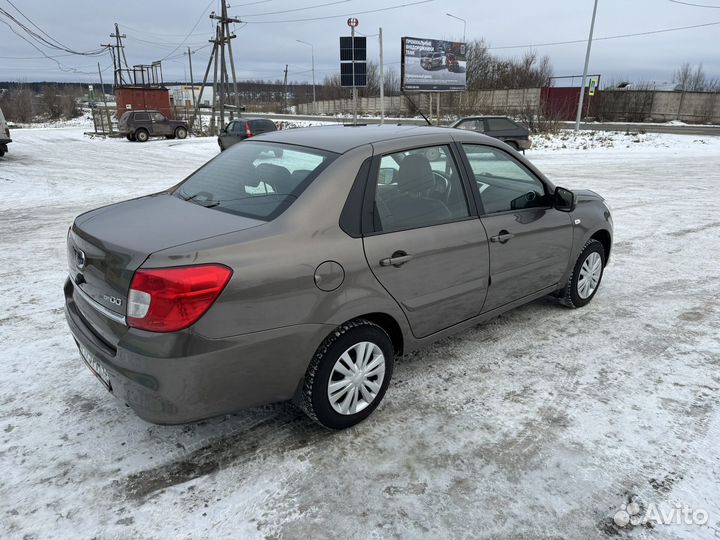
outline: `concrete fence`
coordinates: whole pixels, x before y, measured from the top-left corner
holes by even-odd
[[[514,114],[528,106],[537,107],[540,101],[540,88],[528,89],[488,90],[449,94],[441,94],[440,110],[442,115],[450,111],[454,111],[459,107],[463,109],[476,109],[485,113],[508,114]],[[316,103],[317,111],[313,111],[313,103],[303,103],[298,105],[298,114],[345,114],[352,113],[352,99],[323,100]],[[405,96],[385,96],[385,112],[388,116],[399,115],[405,115],[413,113],[411,104]],[[433,114],[437,107],[436,94],[422,93],[414,93],[409,95],[417,108],[427,115],[431,113],[431,97]],[[367,98],[358,98],[358,113],[363,114],[379,114],[381,110],[381,100],[378,96]]]
[[[720,93],[640,90],[603,90],[591,98],[595,103],[591,114],[604,121],[647,122],[664,122],[675,120],[691,123],[720,123]],[[542,89],[538,88],[522,89],[484,90],[461,93],[441,94],[440,114],[494,114],[517,115],[523,111],[539,111],[542,105]],[[298,106],[298,114],[319,114],[328,115],[352,113],[352,99],[317,101],[317,111],[313,110],[313,103],[303,103]],[[385,113],[389,116],[415,114],[405,96],[389,96],[385,98]],[[381,104],[379,97],[358,98],[358,113],[363,114],[380,114]],[[414,103],[424,114],[429,115],[431,111],[431,94],[410,94]],[[433,115],[437,102],[433,102]]]

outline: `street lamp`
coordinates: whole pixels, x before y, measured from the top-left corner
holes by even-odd
[[[452,18],[459,20],[464,23],[463,24],[463,43],[465,43],[466,37],[466,20],[462,18],[456,16],[450,13],[446,13],[446,15]]]
[[[584,66],[579,98],[578,107],[574,131],[577,132],[580,130],[580,126],[585,90],[587,76],[593,36],[595,21],[598,3],[598,0],[595,0],[592,15],[587,46]]]
[[[315,83],[314,55],[314,47],[312,43],[306,42],[298,39],[297,42],[307,45],[311,47],[312,67],[312,74],[313,96],[313,114],[317,114],[316,102]]]

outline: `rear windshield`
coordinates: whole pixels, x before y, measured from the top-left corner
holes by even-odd
[[[173,192],[175,196],[194,203],[225,212],[268,221],[274,219],[292,204],[316,176],[336,158],[337,154],[314,149],[279,144],[244,141],[225,151],[190,176]]]
[[[272,121],[263,119],[261,120],[250,120],[249,122],[252,129],[262,130],[267,131],[276,131],[276,126]]]

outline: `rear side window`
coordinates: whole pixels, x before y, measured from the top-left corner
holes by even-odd
[[[495,131],[514,130],[518,128],[517,124],[505,118],[490,118],[486,120],[489,131]]]
[[[149,121],[150,119],[149,114],[147,113],[135,113],[134,120],[137,121]]]
[[[220,154],[184,181],[173,194],[182,199],[211,208],[230,213],[268,221],[278,216],[294,202],[319,173],[338,156],[334,153],[279,144],[272,144],[248,141]]]
[[[468,205],[455,162],[447,146],[434,146],[389,154],[381,158],[376,187],[374,206],[374,230],[385,232],[436,225],[469,217]]]

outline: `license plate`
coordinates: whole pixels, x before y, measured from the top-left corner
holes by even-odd
[[[106,388],[109,392],[111,390],[110,379],[108,372],[94,357],[90,351],[82,345],[79,345],[79,348],[81,356],[87,366]]]

